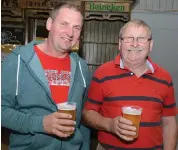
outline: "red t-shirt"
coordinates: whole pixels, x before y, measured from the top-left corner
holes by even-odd
[[[34,46],[35,51],[37,54],[44,69],[46,77],[48,81],[53,99],[56,104],[58,103],[65,102],[67,101],[69,88],[70,84],[71,69],[70,66],[70,58],[68,54],[65,58],[59,58],[51,56],[48,55],[41,51],[38,46]]]

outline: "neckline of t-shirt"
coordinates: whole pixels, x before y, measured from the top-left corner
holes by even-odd
[[[36,45],[35,44],[34,48],[37,53],[39,53],[44,56],[54,60],[54,59],[59,61],[63,61],[64,60],[69,59],[69,55],[67,55],[63,58],[62,58],[51,56],[45,53]]]

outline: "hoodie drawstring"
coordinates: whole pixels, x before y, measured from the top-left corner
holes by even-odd
[[[85,89],[86,87],[86,82],[84,77],[83,74],[80,61],[79,62],[79,66],[82,77],[84,84]]]
[[[19,78],[20,64],[20,55],[18,55],[18,64],[17,69],[16,82],[16,97],[18,95],[19,85]],[[79,66],[82,77],[84,85],[85,89],[86,87],[86,83],[82,70],[80,60],[79,62]]]
[[[18,55],[18,64],[17,69],[16,82],[17,80],[16,85],[16,97],[18,95],[19,85],[18,86],[19,80],[19,76],[20,62],[20,55]]]

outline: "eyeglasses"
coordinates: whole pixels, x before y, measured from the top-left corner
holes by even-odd
[[[120,39],[125,43],[130,43],[134,42],[135,38],[136,40],[139,44],[140,43],[144,44],[153,39],[151,38],[141,37],[133,38],[135,37],[124,37]]]

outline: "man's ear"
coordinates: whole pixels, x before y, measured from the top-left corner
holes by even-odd
[[[118,48],[119,52],[120,51],[121,45],[121,39],[119,39]]]
[[[49,32],[51,30],[52,22],[52,18],[50,16],[47,20],[46,24],[46,28]]]
[[[152,50],[154,41],[152,39],[150,42],[150,53]]]

